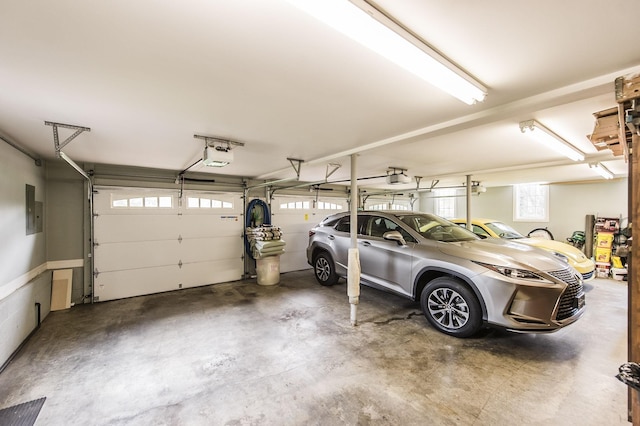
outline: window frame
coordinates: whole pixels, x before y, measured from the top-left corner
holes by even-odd
[[[174,196],[170,195],[165,195],[147,192],[135,193],[132,192],[120,194],[115,192],[111,192],[110,197],[110,204],[108,208],[118,210],[143,210],[147,209],[160,210],[168,210],[174,208]],[[132,200],[136,200],[136,205],[132,205]],[[170,205],[165,205],[168,200]],[[127,205],[121,205],[124,201]],[[150,202],[155,199],[155,203]]]
[[[528,183],[530,184],[521,184],[513,185],[513,222],[549,222],[549,213],[550,209],[549,196],[550,189],[548,184]],[[541,210],[539,214],[526,214],[522,212],[522,205],[521,201],[524,197],[528,197],[528,200],[523,200],[528,206],[530,210]],[[526,190],[530,192],[530,188],[534,188],[539,192],[535,194],[523,194],[522,192]],[[538,202],[542,202],[542,207],[537,207]],[[533,203],[534,207],[530,207]]]
[[[457,199],[459,195],[457,188],[437,188],[433,190],[434,194],[433,198],[434,202],[433,208],[434,214],[444,218],[451,219],[457,217]],[[450,206],[447,206],[447,210],[452,212],[451,214],[447,213],[442,213],[443,209],[443,205],[446,200],[446,204],[450,204]]]
[[[228,200],[218,194],[193,193],[185,196],[185,202],[184,204],[187,210],[200,211],[228,211],[232,210],[236,207],[233,201]],[[197,200],[197,207],[195,204],[194,200]]]

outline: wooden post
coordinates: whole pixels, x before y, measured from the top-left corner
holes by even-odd
[[[615,79],[615,96],[618,103],[618,139],[629,167],[628,186],[628,215],[633,238],[640,241],[640,153],[633,152],[640,148],[640,138],[638,134],[637,123],[626,123],[625,110],[633,108],[640,99],[640,74],[629,76],[622,76]],[[640,363],[640,244],[632,242],[630,255],[628,259],[628,362]],[[629,420],[635,426],[640,426],[640,391],[629,387],[628,394],[629,405],[628,410]]]
[[[629,269],[628,280],[628,349],[630,362],[640,362],[640,276],[638,272],[640,267],[640,244],[634,241],[631,246],[631,255],[628,264]],[[640,168],[640,155],[634,152],[640,142],[640,138],[637,134],[633,134],[630,149],[628,186],[630,186],[629,215],[634,240],[640,241]],[[634,426],[640,426],[640,392],[629,387],[630,413],[630,420]]]

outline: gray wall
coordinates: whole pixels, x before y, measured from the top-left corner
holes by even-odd
[[[549,222],[513,222],[513,186],[489,187],[486,192],[479,195],[473,195],[471,205],[472,216],[499,220],[511,225],[517,230],[525,235],[532,230],[539,227],[548,228],[557,240],[565,241],[576,230],[585,230],[586,215],[591,214],[597,216],[623,218],[623,225],[627,225],[628,185],[627,179],[617,179],[608,181],[603,179],[602,181],[583,183],[553,184],[549,186]],[[433,211],[433,199],[431,193],[426,193],[421,196],[420,210],[429,212]],[[465,196],[456,198],[457,217],[466,217],[466,203]]]
[[[4,363],[37,325],[36,302],[41,304],[42,319],[48,314],[50,307],[50,295],[51,273],[46,270],[46,224],[43,232],[26,236],[26,203],[25,188],[27,184],[35,187],[35,201],[43,202],[46,211],[45,186],[45,168],[36,166],[34,161],[0,140],[0,242],[0,319],[0,366]]]
[[[46,224],[48,229],[46,248],[48,260],[60,260],[79,259],[83,258],[83,239],[84,203],[87,196],[84,187],[85,179],[65,162],[52,160],[47,162],[46,171],[47,186],[46,190],[47,204],[47,213]]]
[[[47,200],[46,215],[47,238],[46,243],[46,255],[48,261],[71,261],[88,259],[84,253],[89,251],[88,238],[85,245],[85,235],[90,234],[86,229],[85,216],[88,216],[88,196],[84,178],[68,164],[62,160],[51,160],[46,163],[46,196]],[[84,268],[78,267],[73,269],[71,302],[76,304],[85,302],[85,295],[90,294],[89,279],[85,279]],[[85,264],[87,270],[91,270],[88,260]]]

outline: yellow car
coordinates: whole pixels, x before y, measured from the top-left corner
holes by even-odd
[[[570,265],[576,269],[582,276],[584,281],[593,279],[595,275],[595,265],[594,261],[588,258],[581,250],[566,243],[560,241],[536,238],[529,238],[524,236],[508,225],[499,221],[488,219],[472,219],[472,231],[477,235],[485,238],[488,237],[500,238],[513,240],[543,249],[566,259]],[[466,226],[466,219],[453,219],[451,221],[462,226]]]

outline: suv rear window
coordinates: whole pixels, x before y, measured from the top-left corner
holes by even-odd
[[[342,232],[350,232],[350,217],[348,216],[344,216],[339,222],[335,228],[337,231]]]
[[[334,227],[337,222],[338,222],[339,218],[335,218],[337,219],[334,219],[324,222],[321,223],[321,226],[325,226]]]
[[[350,233],[350,214],[341,218],[338,223],[335,227],[336,231]],[[358,215],[358,221],[357,234],[362,234],[363,225],[367,217]]]

